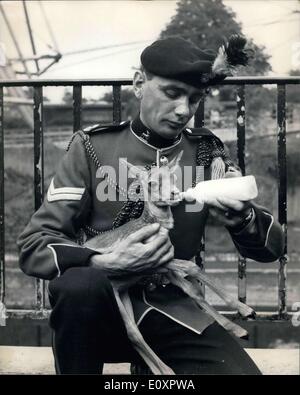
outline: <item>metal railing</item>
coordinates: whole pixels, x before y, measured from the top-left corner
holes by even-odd
[[[0,313],[4,311],[5,301],[5,257],[4,184],[4,87],[33,87],[34,149],[34,193],[35,211],[39,208],[42,203],[44,194],[44,169],[43,154],[44,150],[43,131],[43,87],[55,86],[64,87],[69,86],[73,87],[73,131],[77,131],[82,126],[82,86],[111,86],[113,91],[113,123],[119,123],[122,117],[121,110],[121,86],[132,86],[132,81],[128,79],[119,80],[12,80],[0,81],[0,292],[2,311],[0,308]],[[241,77],[226,79],[221,85],[232,85],[236,87],[237,116],[237,152],[238,164],[245,175],[245,145],[246,139],[245,118],[246,114],[245,85],[256,85],[277,84],[277,104],[278,148],[277,162],[278,170],[278,219],[282,227],[285,237],[285,245],[284,254],[279,258],[278,281],[278,312],[276,318],[283,320],[288,318],[286,298],[286,274],[287,252],[287,177],[286,154],[286,84],[300,84],[300,77],[286,77],[282,78],[266,77]],[[46,318],[50,311],[46,308],[45,289],[45,282],[36,278],[36,296],[35,309],[28,310],[8,309],[6,313],[7,317],[14,318],[28,317],[33,318]],[[240,256],[238,264],[238,299],[246,303],[246,294],[247,290],[246,283],[246,259]],[[200,105],[195,117],[195,126],[204,126],[205,105],[204,100]],[[271,314],[261,314],[260,318],[269,318]]]

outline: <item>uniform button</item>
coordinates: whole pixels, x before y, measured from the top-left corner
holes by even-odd
[[[167,157],[165,156],[161,156],[160,161],[161,165],[165,166],[165,165],[169,164],[167,163],[169,162]]]

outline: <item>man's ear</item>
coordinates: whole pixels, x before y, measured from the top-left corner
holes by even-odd
[[[134,75],[133,80],[133,88],[136,98],[140,100],[141,98],[142,100],[142,94],[143,86],[146,80],[146,77],[143,71],[139,70],[137,70]]]
[[[131,178],[136,178],[141,180],[148,179],[148,174],[146,170],[145,171],[143,166],[136,166],[127,161],[125,158],[120,158],[120,163],[128,168],[128,177]]]
[[[183,154],[183,150],[179,152],[178,155],[177,155],[172,159],[168,165],[171,172],[172,173],[176,172],[176,171],[178,167]]]

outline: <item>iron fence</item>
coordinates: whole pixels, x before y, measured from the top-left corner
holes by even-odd
[[[46,307],[45,284],[44,280],[36,279],[35,309],[11,309],[5,310],[5,222],[4,215],[5,211],[4,198],[4,87],[33,87],[34,153],[34,204],[36,211],[42,203],[44,194],[44,167],[43,154],[44,150],[43,109],[43,88],[51,86],[62,87],[72,86],[73,90],[73,131],[80,129],[82,124],[82,86],[111,86],[113,93],[113,123],[119,123],[122,117],[121,110],[121,87],[132,85],[132,80],[127,79],[111,80],[39,80],[12,80],[0,81],[0,296],[1,300],[0,311],[2,315],[1,325],[5,324],[4,316],[11,318],[21,318],[26,317],[43,319],[49,315],[49,311]],[[232,85],[236,88],[237,120],[237,152],[238,164],[245,175],[245,155],[246,133],[245,119],[246,115],[245,85],[277,85],[277,124],[278,128],[277,139],[278,195],[278,219],[282,227],[285,237],[285,243],[284,254],[279,258],[278,277],[278,312],[276,316],[272,313],[261,313],[258,318],[265,319],[269,318],[274,319],[285,320],[289,318],[286,300],[286,279],[287,247],[287,167],[286,144],[286,85],[295,84],[300,84],[300,77],[286,77],[282,78],[270,77],[233,77],[225,80],[221,85]],[[240,256],[238,263],[238,299],[246,303],[247,286],[246,285],[247,265],[246,259]],[[195,127],[204,126],[205,102],[203,101],[200,105],[195,117]]]

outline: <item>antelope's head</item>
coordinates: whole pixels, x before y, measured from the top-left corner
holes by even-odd
[[[176,171],[183,153],[182,151],[168,163],[159,167],[152,167],[148,172],[137,167],[127,162],[130,176],[138,178],[143,190],[143,198],[145,206],[144,213],[149,214],[157,220],[163,226],[169,229],[173,228],[173,216],[170,207],[178,204],[181,200],[180,192],[176,185]]]

